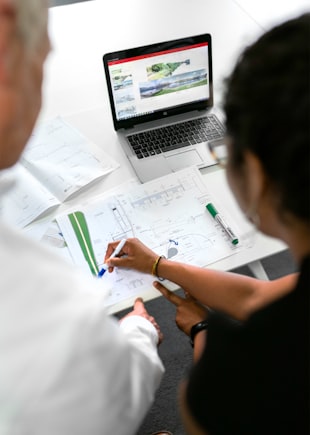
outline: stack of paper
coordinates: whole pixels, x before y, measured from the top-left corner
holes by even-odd
[[[102,150],[91,142],[73,127],[59,117],[38,125],[29,141],[21,160],[15,167],[2,173],[2,178],[15,176],[16,183],[1,205],[1,211],[5,220],[20,227],[24,227],[45,212],[50,211],[89,184],[105,176],[119,167],[118,163]]]

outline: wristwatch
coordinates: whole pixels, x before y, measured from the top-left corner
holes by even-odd
[[[208,328],[208,323],[206,320],[199,322],[191,327],[190,336],[190,342],[193,348],[194,344],[194,339],[198,332],[202,331],[203,330],[207,330]]]

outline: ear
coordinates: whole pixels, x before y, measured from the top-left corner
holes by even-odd
[[[7,69],[9,64],[10,50],[13,39],[13,37],[16,32],[16,15],[17,17],[16,7],[12,0],[0,0],[0,84],[6,79],[7,75]]]

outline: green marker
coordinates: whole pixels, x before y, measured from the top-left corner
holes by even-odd
[[[216,221],[225,231],[229,237],[233,245],[237,245],[239,242],[238,238],[236,236],[232,230],[227,224],[223,218],[218,212],[212,203],[207,203],[206,207],[209,212]]]

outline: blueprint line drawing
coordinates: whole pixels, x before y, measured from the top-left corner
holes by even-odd
[[[117,192],[110,196],[98,197],[92,202],[74,211],[84,213],[98,269],[103,264],[108,243],[125,238],[137,237],[159,255],[163,255],[172,261],[177,261],[203,267],[239,251],[243,246],[233,246],[226,234],[207,211],[205,205],[209,202],[216,202],[206,187],[197,168],[189,168],[153,181]],[[111,305],[134,295],[142,295],[144,290],[150,287],[154,277],[129,270],[116,269],[110,274],[106,274],[101,278],[110,284],[110,289],[107,304]],[[75,263],[85,269],[89,269],[67,214],[56,218]],[[216,206],[221,210],[220,204]],[[227,215],[227,221],[231,220]]]

